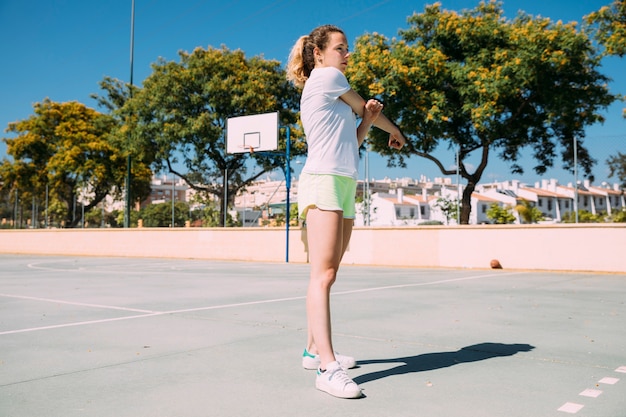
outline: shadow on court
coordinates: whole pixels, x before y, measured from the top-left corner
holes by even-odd
[[[449,367],[460,364],[487,360],[499,357],[511,356],[521,352],[529,352],[535,348],[528,344],[508,344],[487,342],[464,347],[455,352],[441,352],[422,354],[413,356],[396,358],[363,360],[358,361],[357,364],[360,367],[373,364],[397,363],[402,364],[391,369],[364,374],[353,379],[357,384],[361,384],[384,378],[413,373],[435,370]]]

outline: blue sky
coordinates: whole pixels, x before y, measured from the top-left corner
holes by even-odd
[[[86,1],[82,0],[0,0],[0,56],[4,57],[0,70],[0,125],[3,138],[8,136],[4,131],[10,122],[25,119],[33,113],[32,105],[46,98],[59,102],[78,101],[92,107],[96,106],[89,94],[100,92],[98,84],[106,75],[128,82],[130,78],[130,32],[131,0]],[[244,0],[219,1],[209,0],[135,0],[135,46],[133,80],[137,86],[151,73],[150,65],[160,57],[170,61],[178,61],[178,50],[191,51],[196,47],[221,46],[243,50],[249,57],[259,55],[285,63],[290,49],[299,36],[307,33],[315,26],[327,23],[336,24],[345,30],[351,43],[359,36],[367,32],[377,32],[390,37],[396,36],[399,30],[407,27],[406,18],[414,12],[421,12],[429,2],[402,0],[318,0],[314,2],[301,0],[278,0],[274,1]],[[605,112],[606,123],[589,127],[584,143],[598,162],[594,170],[596,185],[604,181],[617,182],[617,178],[609,178],[605,160],[617,152],[626,153],[626,121],[621,114],[625,103],[616,103]],[[503,5],[507,17],[513,18],[519,10],[565,22],[576,21],[612,0],[504,0]],[[390,177],[432,178],[442,176],[432,162],[416,157],[409,159],[407,169],[389,169],[381,158],[370,155],[370,176],[379,179]],[[534,161],[528,156],[521,162],[526,172],[523,176],[510,174],[508,166],[492,155],[482,182],[488,182],[518,179],[531,184],[541,178],[533,172]],[[604,61],[603,72],[614,80],[611,84],[612,92],[626,93],[625,60],[612,58]],[[543,178],[555,178],[565,185],[573,180],[572,175],[560,169],[561,164],[558,160]],[[442,0],[443,9],[458,10],[476,7],[478,0]],[[435,152],[447,166],[454,166],[454,154],[442,149]],[[0,143],[0,158],[6,157],[6,146]]]

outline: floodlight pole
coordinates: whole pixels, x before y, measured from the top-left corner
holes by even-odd
[[[130,228],[130,221],[131,189],[131,160],[130,149],[126,149],[128,153],[127,158],[127,169],[125,185],[126,191],[126,200],[124,222],[124,228]],[[135,1],[132,0],[131,5],[131,29],[130,52],[130,88],[129,92],[131,98],[132,97],[133,79],[133,68],[134,46],[134,23]],[[129,128],[129,137],[131,134]]]
[[[290,137],[290,127],[286,125],[286,149],[285,153],[286,159],[286,175],[285,173],[286,181],[286,212],[285,216],[286,222],[286,247],[285,262],[289,264],[289,241],[290,219],[290,200],[291,178],[290,155],[291,140]]]

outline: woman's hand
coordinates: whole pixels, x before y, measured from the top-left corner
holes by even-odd
[[[374,123],[381,113],[384,105],[375,99],[369,99],[366,103],[364,107],[363,122],[367,123],[370,126],[374,124]]]
[[[391,148],[399,150],[400,149],[406,144],[406,140],[405,138],[399,129],[398,129],[394,132],[390,133],[389,140],[388,144]]]

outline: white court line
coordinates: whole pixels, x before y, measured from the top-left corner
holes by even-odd
[[[12,334],[76,326],[95,324],[148,317],[204,311],[230,308],[273,303],[306,299],[306,296],[292,297],[237,303],[203,307],[156,312],[156,311],[139,310],[110,306],[108,308],[131,311],[143,312],[148,313],[139,315],[79,322],[16,330],[0,332],[0,335]],[[471,280],[489,277],[498,277],[506,275],[514,275],[523,274],[523,271],[503,274],[488,274],[466,277],[411,284],[404,284],[370,288],[337,292],[332,295],[345,295],[371,291],[433,285],[445,283]],[[83,304],[85,306],[94,306],[107,308],[106,306],[102,306]],[[37,299],[34,297],[22,297],[29,299]],[[55,301],[47,299],[39,299],[46,301]],[[19,296],[14,297],[19,298]]]
[[[70,323],[55,325],[32,328],[22,329],[0,332],[0,335],[4,335],[37,331],[62,328],[94,324],[101,323],[105,323],[117,321],[127,320],[139,318],[149,317],[161,315],[167,313],[154,313],[152,314],[147,314],[114,318],[96,320],[79,322]]]
[[[403,288],[425,286],[446,283],[464,281],[471,280],[488,277],[496,277],[516,275],[524,274],[524,272],[510,272],[512,273],[493,274],[489,274],[474,276],[458,278],[447,279],[436,281],[432,281],[423,283],[407,284],[403,284],[379,287],[375,287],[357,290],[353,290],[338,292],[333,292],[332,295],[340,295],[374,291],[382,290]]]
[[[98,266],[77,266],[73,268],[58,268],[50,266],[40,266],[40,263],[32,263],[27,265],[27,268],[38,270],[53,272],[62,272],[85,273],[91,274],[96,273],[116,274],[120,273],[123,269],[111,269],[107,263],[107,269],[98,269]],[[156,272],[163,272],[163,270],[156,269],[158,265],[171,265],[169,264],[159,263],[161,264],[149,264],[150,268],[138,271],[127,270],[123,270],[125,275],[143,275]],[[134,265],[120,264],[120,268],[134,267],[132,266]],[[66,263],[71,261],[58,261],[55,263]],[[140,264],[136,264],[137,266],[143,267],[146,265]],[[55,261],[48,261],[47,263],[52,263]]]
[[[84,303],[73,302],[61,300],[18,295],[0,293],[0,297],[3,297],[20,299],[49,302],[57,304],[70,305],[89,307],[107,309],[126,311],[132,312],[149,313],[156,313],[156,311],[114,306]]]
[[[617,378],[609,377],[605,377],[600,380],[597,382],[604,384],[613,385],[617,383],[621,379]]]
[[[567,402],[556,411],[560,411],[565,412],[567,413],[574,414],[581,410],[584,406],[585,405],[580,404]]]
[[[602,390],[592,389],[586,389],[579,394],[581,396],[596,398],[604,392]]]

